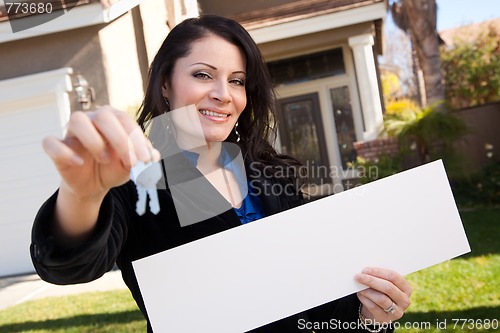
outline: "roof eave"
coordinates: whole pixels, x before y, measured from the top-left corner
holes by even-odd
[[[366,6],[354,8],[348,10],[310,17],[295,20],[257,28],[248,27],[248,31],[257,44],[261,44],[308,34],[316,33],[322,31],[330,30],[360,23],[380,20],[384,20],[387,14],[387,8],[385,2],[378,2]]]
[[[59,17],[55,19],[34,27],[14,33],[13,32],[9,21],[0,22],[0,44],[13,41],[55,33],[90,26],[109,23],[144,1],[145,0],[121,0],[104,9],[100,2],[95,2],[80,6],[74,8]],[[29,20],[34,18],[26,17],[15,19],[18,20]]]

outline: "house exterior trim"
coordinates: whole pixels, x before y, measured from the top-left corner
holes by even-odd
[[[381,2],[353,9],[299,20],[256,29],[249,30],[250,34],[257,44],[265,43],[274,41],[333,29],[364,22],[377,20],[385,18],[387,11],[385,3]]]
[[[20,100],[26,96],[26,91],[30,91],[30,96],[36,96],[46,94],[49,92],[60,92],[58,91],[68,92],[72,91],[72,84],[69,77],[73,74],[72,68],[60,68],[52,71],[34,74],[26,76],[0,81],[0,99],[4,104],[14,100]]]
[[[366,141],[375,139],[383,128],[383,117],[378,83],[373,50],[374,40],[372,34],[365,34],[361,35],[353,36],[348,39],[348,43],[352,50],[358,85],[358,89],[364,118],[365,131],[362,139]]]
[[[70,10],[63,15],[55,19],[29,29],[13,33],[9,21],[4,21],[0,23],[0,44],[12,41],[39,36],[43,35],[95,25],[108,23],[114,20],[136,6],[142,3],[145,0],[121,0],[107,8],[103,8],[99,2],[90,3],[86,5],[78,6]],[[33,17],[23,17],[15,20],[33,20]]]

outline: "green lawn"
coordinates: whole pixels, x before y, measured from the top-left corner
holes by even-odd
[[[412,306],[400,322],[401,327],[396,332],[500,332],[499,324],[500,316],[500,241],[500,208],[493,208],[461,213],[472,249],[472,253],[407,276],[415,290],[412,296]],[[25,303],[0,311],[0,333],[29,332],[37,333],[82,332],[145,332],[145,322],[128,291],[112,291],[101,293],[91,293],[73,296],[44,299]],[[405,329],[405,325],[419,327],[414,329]]]
[[[146,323],[143,317],[128,290],[87,293],[79,295],[60,297],[52,297],[25,303],[0,311],[0,333],[24,332],[41,333],[54,333],[107,332],[111,333],[124,332],[146,332]]]
[[[471,247],[472,252],[464,256],[409,275],[408,279],[414,288],[411,307],[401,321],[401,327],[405,327],[405,322],[416,329],[398,329],[397,332],[500,332],[500,278],[500,208],[463,212],[461,214]],[[425,323],[429,323],[431,328],[423,329]],[[485,327],[490,320],[489,329]],[[446,323],[446,328],[442,327]]]

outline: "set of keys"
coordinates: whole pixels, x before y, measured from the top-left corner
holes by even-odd
[[[159,213],[160,209],[157,188],[157,183],[162,177],[162,170],[159,162],[153,162],[145,163],[140,161],[130,169],[130,178],[136,185],[138,196],[138,200],[136,204],[136,213],[141,216],[146,212],[148,200],[147,201],[149,195],[149,210],[155,215]]]

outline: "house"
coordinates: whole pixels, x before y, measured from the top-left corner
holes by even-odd
[[[40,141],[47,135],[62,136],[69,112],[109,104],[124,110],[137,109],[143,97],[148,67],[160,44],[173,26],[187,17],[197,16],[199,12],[231,16],[245,26],[261,48],[279,94],[278,109],[280,123],[277,149],[303,159],[314,185],[308,189],[314,197],[342,191],[357,174],[346,166],[355,158],[354,142],[375,139],[382,126],[382,107],[376,58],[382,51],[382,27],[387,9],[386,0],[301,0],[295,1],[275,0],[243,1],[211,0],[66,0],[63,8],[52,8],[59,15],[51,16],[47,13],[26,16],[6,14],[7,8],[2,8],[0,16],[0,88],[0,131],[2,163],[0,181],[0,245],[0,276],[24,273],[33,270],[28,250],[32,220],[40,205],[58,186],[59,179],[50,161],[42,151]]]
[[[500,18],[496,18],[494,19],[486,20],[481,22],[465,25],[454,28],[447,29],[439,31],[439,35],[445,45],[449,48],[453,47],[456,42],[472,43],[478,39],[482,33],[487,33],[489,29],[497,32],[495,33],[500,33]]]
[[[353,185],[356,177],[355,170],[348,168],[348,163],[356,159],[354,142],[372,140],[376,138],[383,126],[382,105],[376,54],[381,54],[383,48],[382,25],[387,13],[387,3],[383,0],[307,0],[290,1],[280,0],[256,1],[201,0],[199,4],[201,12],[224,15],[236,19],[247,29],[259,46],[268,65],[278,93],[279,138],[278,149],[301,159],[307,169],[310,181],[314,184],[307,191],[314,197],[338,192]]]
[[[0,152],[2,160],[0,185],[0,276],[12,275],[33,271],[29,251],[31,226],[37,210],[47,197],[57,189],[60,179],[52,163],[42,150],[41,140],[48,135],[63,137],[65,125],[71,111],[86,109],[91,105],[87,101],[93,98],[92,106],[110,104],[120,109],[127,110],[137,109],[142,100],[149,64],[171,27],[188,16],[198,16],[197,1],[116,0],[99,2],[95,0],[66,0],[64,8],[53,8],[52,13],[63,13],[52,17],[49,13],[17,17],[7,14],[7,6],[0,10],[0,100]]]

